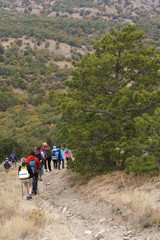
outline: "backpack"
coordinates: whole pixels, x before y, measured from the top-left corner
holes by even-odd
[[[61,157],[61,149],[59,149],[58,152],[58,158],[60,161]]]
[[[21,166],[21,170],[19,172],[19,178],[22,179],[26,179],[30,177],[30,175],[27,168],[27,165],[23,166]]]
[[[5,161],[4,165],[3,165],[5,169],[9,169],[11,166],[9,162],[7,161]]]
[[[15,154],[11,154],[10,157],[11,162],[12,161],[16,160],[16,155]]]
[[[57,160],[56,153],[56,151],[53,151],[52,154],[52,160]]]
[[[65,157],[68,158],[72,157],[71,156],[71,153],[67,150],[65,153]]]
[[[47,146],[45,149],[44,153],[45,159],[47,159],[51,158],[52,154],[52,152],[50,148],[50,147]]]
[[[29,164],[33,172],[35,172],[36,168],[36,157],[32,162],[31,160]]]
[[[36,157],[40,152],[37,147],[34,147],[34,153]]]

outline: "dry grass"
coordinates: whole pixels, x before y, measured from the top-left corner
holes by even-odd
[[[6,174],[1,165],[0,168],[0,224],[0,240],[37,240],[41,239],[60,240],[69,240],[74,239],[74,236],[70,229],[65,220],[62,216],[55,212],[54,207],[50,203],[48,195],[44,195],[43,191],[41,190],[43,194],[38,196],[34,196],[32,200],[28,201],[21,196],[21,188],[20,183],[18,177],[17,170],[12,170]],[[41,187],[43,188],[43,183],[41,183]]]
[[[120,209],[121,214],[125,216],[132,215],[132,221],[142,225],[147,219],[153,224],[160,226],[160,191],[159,193],[160,185],[160,176],[152,177],[138,177],[128,176],[121,172],[116,172],[103,176],[98,176],[89,180],[88,184],[86,185],[79,186],[81,191],[86,194],[90,194],[98,200],[104,200],[112,205],[114,209]]]
[[[0,179],[0,234],[0,239],[10,240],[19,239],[17,240],[24,239],[32,239],[32,235],[33,236],[41,234],[40,230],[45,223],[46,217],[43,213],[41,209],[40,209],[31,202],[21,198],[21,190],[20,183],[18,179],[17,170],[11,170],[8,174],[4,172],[1,166],[0,171],[1,172]]]

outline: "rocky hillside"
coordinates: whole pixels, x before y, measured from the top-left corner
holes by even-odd
[[[84,0],[80,1],[74,0],[69,1],[67,0],[61,0],[63,1],[55,0],[56,1],[48,0],[43,1],[41,0],[35,0],[31,1],[27,0],[19,1],[21,0],[0,0],[0,7],[7,10],[16,10],[23,13],[28,14],[41,16],[54,17],[68,19],[83,20],[81,19],[90,20],[96,22],[99,20],[105,23],[103,28],[109,31],[112,27],[120,29],[123,25],[128,24],[137,24],[138,28],[144,30],[146,33],[146,37],[150,45],[151,44],[155,43],[160,46],[159,40],[160,22],[159,16],[160,10],[160,5],[159,0],[95,0]],[[89,29],[95,30],[97,29],[93,26]]]
[[[74,0],[69,1],[65,0],[60,1],[56,0],[55,1],[51,0],[22,0],[24,1],[16,0],[1,0],[0,3],[2,8],[16,9],[23,12],[31,12],[35,14],[45,14],[54,16],[61,15],[74,18],[78,17],[81,18],[85,16],[106,16],[112,13],[129,13],[129,12],[133,15],[140,10],[146,10],[150,12],[160,12],[160,5],[159,0],[152,0],[154,1],[148,0],[88,0],[90,1],[84,0],[80,1]]]

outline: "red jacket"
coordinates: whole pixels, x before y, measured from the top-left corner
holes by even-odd
[[[30,164],[30,162],[35,160],[35,157],[36,159],[36,172],[37,172],[41,169],[41,165],[39,160],[37,159],[39,158],[37,158],[33,155],[31,155],[27,158],[26,159],[26,163]]]

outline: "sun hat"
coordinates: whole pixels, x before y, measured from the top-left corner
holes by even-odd
[[[24,163],[26,162],[26,159],[25,158],[21,158],[21,162]]]

